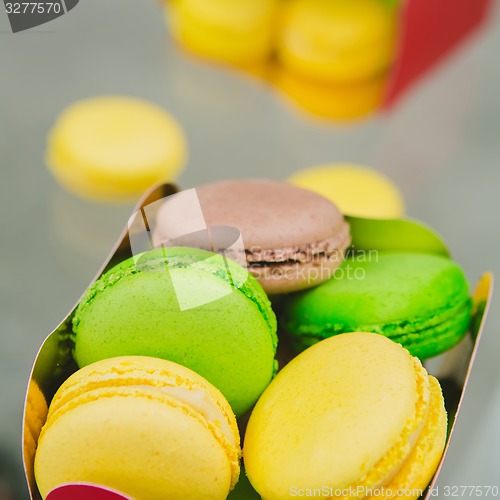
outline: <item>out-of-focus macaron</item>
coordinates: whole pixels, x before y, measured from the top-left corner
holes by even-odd
[[[341,83],[353,83],[380,77],[389,70],[395,56],[397,16],[396,9],[389,7],[379,0],[291,0],[283,3],[278,44],[278,58],[282,65],[289,70],[317,81]]]
[[[293,73],[277,65],[270,72],[272,84],[301,111],[312,117],[328,120],[348,121],[355,120],[368,116],[377,111],[382,101],[386,82],[385,78],[376,78],[362,82],[344,85],[338,85],[315,81]]]
[[[184,133],[177,120],[163,109],[149,102],[137,98],[118,96],[102,96],[76,102],[66,109],[58,118],[49,136],[46,161],[49,168],[61,185],[77,195],[91,200],[114,202],[131,200],[137,197],[154,183],[174,181],[183,168],[187,158],[187,147]]]
[[[336,206],[325,198],[310,191],[293,186],[289,183],[266,180],[228,180],[202,185],[195,189],[207,226],[229,226],[239,229],[243,242],[249,271],[257,278],[264,289],[271,294],[287,293],[311,287],[328,279],[343,260],[345,252],[350,244],[349,226]],[[159,243],[168,238],[168,225],[171,220],[182,220],[183,214],[174,212],[171,204],[167,203],[159,210],[154,242]]]
[[[235,417],[229,405],[220,392],[203,378],[187,368],[168,361],[153,358],[132,356],[103,360],[79,370],[62,384],[51,403],[47,421],[41,433],[35,460],[35,471],[38,487],[43,499],[55,488],[67,484],[89,484],[113,490],[130,498],[149,500],[168,498],[174,500],[225,499],[239,477],[240,442]]]
[[[447,420],[443,397],[438,381],[428,374],[420,362],[399,345],[382,336],[369,333],[350,333],[326,340],[312,347],[291,361],[277,376],[260,398],[251,415],[246,432],[243,450],[245,468],[251,482],[263,499],[282,500],[291,496],[312,496],[316,490],[331,498],[369,498],[372,490],[374,498],[390,498],[405,490],[405,498],[416,500],[432,478],[443,452],[446,438]]]
[[[33,464],[39,436],[43,425],[46,419],[48,411],[48,407],[46,399],[39,386],[34,380],[30,380],[25,403],[24,416],[23,441],[23,458],[27,479],[32,489],[35,483]]]
[[[399,218],[404,216],[405,210],[404,200],[400,191],[393,181],[380,172],[368,167],[345,163],[347,164],[328,164],[311,167],[294,174],[287,180],[295,185],[315,192],[329,199],[337,205],[342,212],[347,215],[365,218]]]
[[[430,254],[404,253],[362,252],[348,258],[332,279],[316,288],[296,295],[283,305],[284,317],[283,326],[287,329],[298,348],[303,349],[323,339],[347,332],[363,331],[381,334],[403,345],[413,355],[425,360],[449,349],[459,342],[466,333],[470,322],[472,301],[470,297],[468,284],[461,268],[449,258]]]
[[[386,82],[385,77],[349,84],[338,85],[329,83],[320,82],[305,78],[277,65],[270,73],[272,82],[281,93],[291,101],[298,108],[312,117],[328,120],[346,121],[357,120],[370,115],[377,111],[382,103]]]
[[[277,345],[276,318],[266,294],[256,280],[240,266],[217,254],[194,248],[169,247],[150,251],[124,261],[107,272],[89,288],[74,314],[73,323],[74,357],[79,367],[110,357],[124,355],[144,355],[167,359],[188,367],[203,376],[223,393],[238,417],[250,409],[271,380],[276,370],[275,357]]]
[[[174,39],[184,47],[199,55],[220,61],[241,66],[253,65],[265,61],[270,55],[272,50],[276,11],[278,4],[277,0],[173,0],[167,3],[167,21]]]

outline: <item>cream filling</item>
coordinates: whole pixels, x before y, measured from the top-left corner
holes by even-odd
[[[158,390],[173,397],[180,402],[185,404],[204,416],[208,421],[219,427],[221,431],[231,446],[237,446],[234,434],[226,416],[218,405],[208,396],[206,391],[200,388],[194,389],[189,389],[185,387],[175,386],[165,386]]]

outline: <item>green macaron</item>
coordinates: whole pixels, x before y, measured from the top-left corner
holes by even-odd
[[[466,279],[460,267],[449,258],[432,254],[370,252],[348,258],[329,281],[311,290],[297,294],[284,305],[283,323],[297,348],[301,350],[323,339],[342,333],[358,331],[382,334],[399,343],[420,359],[426,359],[444,352],[459,342],[465,334],[469,326],[472,304]]]
[[[74,357],[79,367],[107,358],[125,355],[144,355],[166,359],[183,365],[202,375],[224,394],[238,416],[249,410],[269,383],[276,371],[275,355],[277,346],[276,319],[267,296],[256,280],[237,264],[219,255],[199,249],[173,247],[152,250],[124,261],[107,272],[89,288],[75,312],[73,323]]]

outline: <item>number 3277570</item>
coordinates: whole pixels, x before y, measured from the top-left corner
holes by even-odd
[[[14,3],[5,3],[7,14],[57,14],[61,13],[61,4],[56,2],[18,2]]]

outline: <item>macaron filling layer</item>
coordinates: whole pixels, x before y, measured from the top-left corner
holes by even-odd
[[[344,253],[350,243],[349,225],[345,222],[338,234],[332,237],[316,242],[299,246],[294,246],[277,249],[262,249],[254,247],[246,251],[247,260],[251,266],[256,265],[264,266],[267,265],[277,265],[291,263],[306,263],[314,260],[327,259],[334,257],[339,259],[335,261],[340,264],[344,258]]]
[[[86,401],[96,399],[110,388],[122,390],[131,389],[133,393],[142,392],[158,395],[164,394],[186,405],[204,416],[206,420],[219,428],[230,445],[237,446],[234,434],[228,422],[228,416],[213,398],[209,398],[205,388],[193,386],[167,372],[160,373],[156,372],[150,376],[146,376],[139,378],[123,373],[116,372],[116,377],[108,377],[104,380],[98,373],[89,375],[85,384],[69,388],[61,396],[53,410],[51,408],[51,417],[57,418],[58,414],[62,414],[81,403],[80,398]],[[159,384],[158,377],[163,379]],[[104,382],[107,387],[102,387]],[[94,376],[99,377],[93,380]]]

